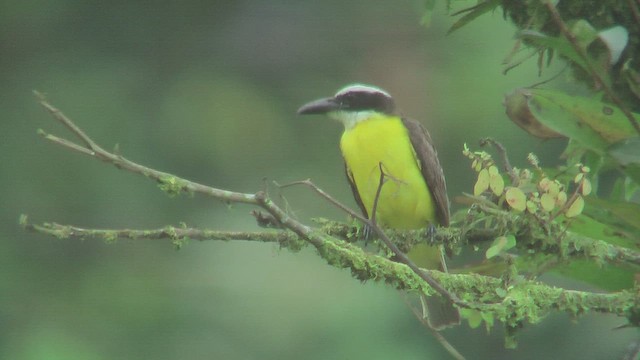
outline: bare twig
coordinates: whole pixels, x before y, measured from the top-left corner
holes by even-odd
[[[48,111],[55,119],[59,121],[77,137],[85,146],[79,145],[68,140],[47,133],[40,129],[38,133],[48,140],[54,143],[65,147],[76,152],[96,158],[122,169],[145,176],[158,182],[165,188],[176,193],[181,192],[187,192],[200,193],[225,201],[258,205],[259,203],[256,194],[241,193],[224,190],[211,187],[180,178],[168,173],[158,171],[141,165],[131,161],[121,156],[107,151],[98,145],[87,135],[70,119],[59,110],[53,106],[38,92],[34,92],[38,98],[40,105]]]
[[[640,25],[640,12],[638,8],[638,4],[633,0],[627,0],[627,2],[631,10],[631,12],[637,25]]]
[[[519,182],[519,178],[513,169],[508,158],[506,150],[504,146],[499,142],[494,139],[490,138],[485,138],[480,141],[480,146],[484,146],[490,143],[494,147],[500,156],[502,161],[503,169],[506,171],[510,178],[511,182],[513,186],[518,186]]]
[[[634,341],[628,346],[627,351],[624,355],[622,359],[623,360],[636,360],[639,358],[640,350],[640,341],[636,340]]]
[[[37,91],[34,91],[34,95],[38,98],[40,103],[54,118],[62,123],[66,127],[71,131],[83,142],[85,146],[91,150],[98,151],[103,150],[88,136],[68,118],[59,110],[51,105],[47,102],[45,96]]]
[[[545,4],[551,15],[551,16],[563,35],[569,42],[576,52],[584,61],[590,74],[611,100],[625,115],[638,134],[640,134],[640,125],[631,112],[626,106],[621,99],[617,97],[610,85],[606,83],[589,58],[585,50],[580,45],[574,34],[569,29],[562,19],[555,5],[550,0],[545,0]]]
[[[416,318],[420,321],[422,325],[428,329],[431,334],[441,345],[445,350],[451,354],[454,359],[459,360],[465,360],[466,358],[443,336],[441,332],[434,328],[424,316],[410,302],[406,297],[403,297],[403,300],[407,306],[412,312]],[[421,305],[426,306],[422,303],[424,298],[425,297],[420,297]]]
[[[509,59],[510,62],[513,55],[510,54],[508,58],[504,60],[503,59],[503,63],[505,66],[502,71],[502,75],[507,75],[509,71],[510,71],[536,55],[541,51],[537,49],[532,51],[520,59],[514,62],[510,63],[504,63]]]
[[[297,185],[303,185],[309,187],[317,193],[322,197],[327,200],[334,205],[354,218],[366,223],[368,220],[367,218],[354,211],[334,198],[329,194],[320,188],[311,181],[311,179],[306,179],[304,180],[295,181],[285,184],[281,184],[275,183],[277,187],[284,188],[289,187]]]

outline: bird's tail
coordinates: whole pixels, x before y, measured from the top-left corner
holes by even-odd
[[[459,311],[452,302],[441,295],[438,294],[430,296],[420,295],[423,317],[434,330],[441,330],[447,327],[460,324],[460,316]],[[447,272],[447,268],[444,255],[441,246],[432,246],[425,244],[419,244],[412,249],[408,254],[413,261],[420,267],[428,269],[436,269],[440,271]]]

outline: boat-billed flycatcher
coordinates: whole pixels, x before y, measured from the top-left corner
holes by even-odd
[[[338,91],[335,96],[314,101],[303,106],[298,110],[298,114],[325,114],[343,123],[345,129],[339,142],[345,163],[347,177],[355,199],[363,214],[367,217],[372,215],[373,206],[380,183],[382,170],[385,179],[379,194],[376,215],[377,222],[383,227],[399,229],[418,229],[436,225],[449,226],[449,206],[444,175],[429,133],[419,122],[394,114],[395,107],[393,98],[386,92],[374,86],[353,84]],[[436,328],[459,322],[459,314],[455,308],[438,296],[427,301],[430,324]],[[420,252],[419,259],[409,254],[421,267],[446,270],[440,248],[426,245],[414,252]]]

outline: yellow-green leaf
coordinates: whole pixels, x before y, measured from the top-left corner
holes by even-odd
[[[562,191],[558,193],[555,199],[556,203],[557,206],[560,207],[564,206],[567,200],[567,195],[565,191]]]
[[[543,210],[547,212],[551,212],[554,209],[555,205],[555,201],[554,197],[550,194],[548,193],[544,193],[540,198],[540,203]]]
[[[552,183],[552,182],[549,178],[545,177],[539,181],[538,186],[540,190],[541,191],[546,192],[548,191],[550,186]]]
[[[505,199],[508,204],[515,210],[520,211],[524,211],[526,207],[526,197],[524,193],[521,189],[514,187],[508,187],[505,194]]]
[[[589,179],[585,178],[582,182],[581,187],[581,191],[582,195],[586,196],[590,194],[592,190],[592,188],[591,183]]]
[[[578,196],[572,204],[570,205],[565,214],[565,216],[570,218],[578,215],[581,214],[584,208],[584,199],[582,196]]]
[[[476,310],[470,309],[460,309],[460,313],[461,317],[467,319],[469,327],[473,329],[478,328],[481,324],[483,319],[480,312]]]
[[[489,188],[489,178],[490,178],[488,170],[486,168],[481,170],[478,174],[478,178],[474,186],[474,195],[477,196],[481,194]]]
[[[503,195],[504,187],[504,180],[499,172],[497,166],[493,165],[488,168],[489,178],[489,186],[493,193],[497,196]]]
[[[556,181],[554,181],[550,183],[548,189],[548,193],[554,197],[555,197],[559,194],[560,190],[560,184]]]
[[[516,241],[514,235],[509,235],[507,236],[502,236],[498,237],[493,241],[491,246],[487,250],[485,254],[486,258],[489,259],[496,256],[505,251],[512,248],[516,245]]]

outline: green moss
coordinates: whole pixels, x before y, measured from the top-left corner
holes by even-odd
[[[161,190],[167,193],[170,197],[174,197],[184,192],[192,193],[188,192],[187,189],[186,183],[182,180],[176,177],[172,176],[166,176],[159,179],[159,183],[158,185]]]
[[[118,235],[117,232],[113,231],[105,231],[100,234],[105,243],[110,244],[116,243],[118,239]]]

